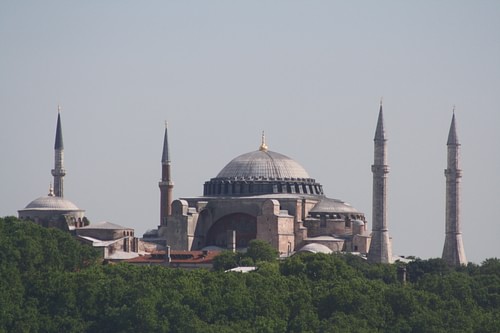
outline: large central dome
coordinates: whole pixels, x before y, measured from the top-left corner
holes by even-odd
[[[280,153],[269,151],[263,136],[262,143],[259,150],[240,155],[232,160],[220,171],[216,177],[211,179],[204,184],[204,196],[247,196],[271,194],[296,194],[323,195],[322,186],[309,176],[303,167],[294,160]]]
[[[302,166],[294,160],[282,154],[266,150],[259,150],[241,155],[235,158],[226,165],[218,174],[216,178],[241,179],[301,179],[310,178],[308,174]]]

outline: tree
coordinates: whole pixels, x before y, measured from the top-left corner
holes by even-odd
[[[500,277],[500,259],[496,258],[491,258],[484,261],[483,261],[481,266],[480,271],[483,274],[489,274],[496,275]]]
[[[449,273],[451,269],[446,263],[445,261],[440,258],[432,258],[427,260],[416,259],[408,264],[407,269],[408,274],[410,282],[416,282],[426,274],[436,274],[441,275]]]
[[[394,282],[394,273],[397,265],[370,265],[363,260],[352,256],[303,253],[281,261],[275,260],[277,253],[267,243],[258,241],[251,242],[248,254],[224,252],[216,260],[216,267],[221,270],[241,264],[245,261],[259,261],[259,270],[245,274],[232,274],[202,270],[190,271],[159,266],[135,266],[128,264],[106,265],[91,264],[94,255],[64,232],[40,227],[33,223],[19,221],[15,218],[0,218],[0,326],[0,332],[205,332],[210,333],[249,332],[497,332],[500,325],[500,262],[496,259],[488,259],[480,265],[454,268],[444,265],[441,259],[418,260],[408,265],[415,279],[403,284]]]
[[[226,270],[237,267],[239,263],[239,255],[236,253],[229,251],[223,251],[223,252],[218,255],[218,256],[214,258],[213,265],[214,270],[218,271],[225,270]]]
[[[255,239],[249,242],[248,248],[245,256],[251,258],[255,263],[259,261],[271,261],[275,260],[278,256],[278,251],[275,249],[268,243],[264,241]]]

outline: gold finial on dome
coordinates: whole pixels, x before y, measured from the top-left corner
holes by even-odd
[[[265,134],[263,130],[262,132],[262,141],[260,146],[259,149],[261,151],[267,152],[268,150],[268,146],[266,145],[265,138]]]

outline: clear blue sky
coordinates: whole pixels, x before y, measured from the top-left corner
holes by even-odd
[[[500,257],[500,224],[497,220],[500,201],[500,1],[93,1],[0,1],[0,155],[3,161],[0,176],[0,215],[14,215],[34,198],[47,194],[51,176],[57,105],[61,103],[66,161],[65,196],[86,211],[91,222],[108,221],[134,228],[138,235],[159,225],[159,181],[164,120],[168,120],[176,197],[202,195],[202,183],[217,174],[233,157],[259,148],[261,130],[265,130],[270,149],[294,158],[322,184],[328,197],[343,199],[367,214],[371,229],[371,204],[373,141],[379,102],[383,95],[389,150],[389,226],[395,254],[440,257],[444,240],[446,141],[454,104],[462,150],[462,219],[464,243],[468,259],[477,263],[489,257]]]

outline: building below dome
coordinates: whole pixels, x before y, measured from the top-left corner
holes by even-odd
[[[82,227],[76,230],[76,237],[81,243],[92,245],[94,248],[99,249],[104,259],[128,259],[137,257],[139,248],[139,239],[134,236],[134,229],[108,222],[102,222]]]
[[[182,198],[175,200],[171,199],[173,184],[170,174],[170,168],[162,168],[162,180],[160,184],[162,218],[157,230],[147,232],[144,236],[144,240],[154,240],[170,247],[174,250],[183,250],[190,251],[213,247],[236,249],[246,248],[249,242],[254,239],[267,241],[283,255],[287,255],[313,242],[321,244],[333,251],[352,251],[366,253],[369,247],[370,237],[357,237],[357,235],[366,234],[366,222],[364,214],[342,200],[328,198],[324,195],[322,185],[312,178],[298,162],[285,155],[269,150],[263,134],[261,146],[258,150],[243,154],[233,159],[213,178],[204,183],[203,196]],[[168,151],[167,133],[165,132],[163,156],[169,156]],[[161,164],[170,166],[170,162],[163,159]],[[351,223],[354,221],[362,221],[361,225]]]

